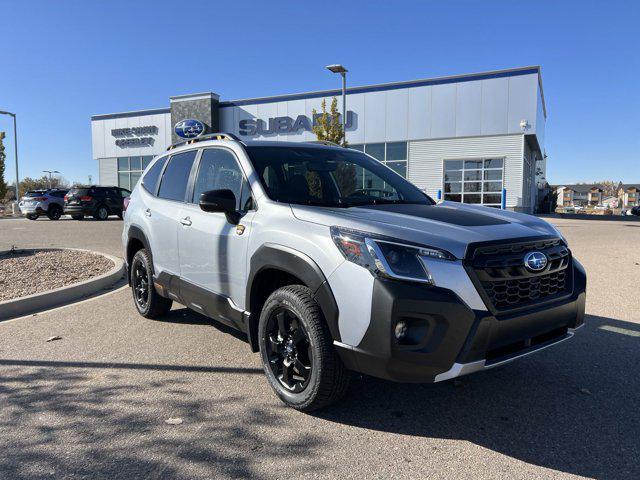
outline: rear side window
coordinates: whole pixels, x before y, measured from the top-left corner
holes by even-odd
[[[195,150],[174,155],[170,157],[169,162],[162,177],[158,194],[160,198],[177,201],[184,201],[190,172],[197,153]]]
[[[145,189],[149,192],[155,195],[158,182],[160,175],[168,157],[163,157],[156,161],[142,179],[142,184]]]

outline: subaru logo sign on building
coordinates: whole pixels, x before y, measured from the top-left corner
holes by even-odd
[[[189,139],[198,137],[205,132],[205,125],[201,122],[197,120],[193,119],[186,119],[176,123],[174,128],[175,132],[179,137]]]
[[[547,258],[544,254],[540,252],[535,251],[533,252],[529,252],[524,258],[524,264],[527,269],[532,272],[539,272],[545,269],[548,262]]]

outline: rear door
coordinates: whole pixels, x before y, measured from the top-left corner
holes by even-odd
[[[249,186],[235,155],[230,149],[222,148],[206,148],[202,152],[194,182],[193,192],[181,212],[181,222],[178,235],[179,243],[181,276],[188,283],[223,297],[230,297],[236,305],[243,305],[246,281],[246,257],[251,224],[254,214]],[[235,194],[237,202],[236,208],[243,213],[240,223],[240,228],[236,225],[229,223],[224,213],[202,211],[197,203],[202,192],[218,189],[229,189]],[[216,312],[204,312],[217,317]]]
[[[198,150],[192,150],[173,155],[169,158],[159,181],[157,196],[149,196],[146,200],[146,207],[143,213],[149,221],[150,239],[155,274],[157,275],[163,272],[178,276],[180,275],[180,269],[178,253],[178,230],[180,213],[184,206],[185,198],[191,170]]]

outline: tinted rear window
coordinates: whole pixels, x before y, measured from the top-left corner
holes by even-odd
[[[27,191],[24,196],[27,197],[35,197],[44,195],[46,193],[43,191]]]
[[[159,178],[168,157],[164,157],[157,160],[144,176],[141,182],[145,189],[151,193],[155,195]]]
[[[158,194],[160,198],[178,201],[184,201],[186,193],[187,185],[191,169],[197,153],[195,150],[172,155],[162,177]]]
[[[87,195],[87,194],[89,190],[88,188],[73,188],[69,190],[68,195],[71,196],[71,195],[80,196]]]

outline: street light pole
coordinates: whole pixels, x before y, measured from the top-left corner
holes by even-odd
[[[50,171],[52,170],[43,170],[43,173],[48,173],[49,175],[49,189],[53,188],[52,187],[52,174],[54,173],[59,174],[60,172],[56,170]]]
[[[343,65],[339,64],[333,64],[326,67],[329,70],[334,73],[340,73],[342,80],[342,114],[343,136],[343,144],[347,143],[346,142],[346,131],[347,119],[346,96],[346,74],[348,71]]]
[[[0,111],[0,115],[1,114],[9,115],[13,117],[14,131],[14,138],[15,160],[15,167],[16,189],[16,201],[19,201],[20,198],[19,193],[19,183],[18,162],[18,158],[17,135],[17,125],[16,114],[10,112],[4,111]]]

